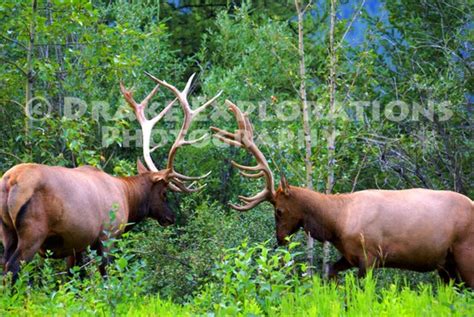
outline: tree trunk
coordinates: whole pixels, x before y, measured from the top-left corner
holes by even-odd
[[[335,110],[336,79],[336,55],[334,41],[334,35],[336,11],[336,0],[331,0],[330,15],[329,46],[330,60],[329,71],[330,69],[329,88],[329,122],[327,139],[328,161],[327,170],[328,172],[326,186],[326,194],[331,194],[335,181],[334,175],[335,165],[335,141],[336,133]],[[330,252],[330,246],[328,242],[325,242],[323,249],[323,268],[324,276],[327,278],[329,266],[328,267]]]
[[[26,77],[25,105],[25,107],[31,106],[29,104],[33,98],[34,80],[35,76],[33,66],[33,62],[35,43],[36,22],[37,4],[37,0],[32,0],[32,11],[31,20],[29,28],[29,39],[27,52],[26,71],[27,76]],[[26,117],[25,128],[27,134],[29,133],[30,119],[27,115]]]
[[[304,34],[303,27],[304,13],[306,9],[301,9],[301,4],[299,0],[295,0],[295,5],[298,16],[298,42],[299,62],[300,84],[299,93],[302,103],[303,122],[305,141],[305,156],[306,178],[306,188],[313,190],[312,170],[313,168],[311,159],[312,155],[311,138],[311,134],[309,118],[309,114],[305,83],[306,79],[305,57],[304,46]],[[313,253],[314,245],[314,240],[308,232],[307,239],[307,257],[309,265],[308,272],[311,276],[314,263]]]

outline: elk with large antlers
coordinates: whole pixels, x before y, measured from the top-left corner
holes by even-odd
[[[171,85],[148,74],[158,84],[140,104],[135,101],[131,92],[127,90],[120,84],[121,90],[127,102],[133,109],[142,128],[143,140],[143,153],[148,169],[138,160],[137,165],[139,174],[131,177],[113,177],[93,167],[85,166],[74,169],[36,164],[19,164],[7,171],[0,181],[0,218],[4,249],[3,261],[4,265],[4,273],[11,272],[15,281],[19,270],[20,261],[30,261],[37,252],[44,255],[47,249],[52,251],[52,257],[59,258],[68,257],[68,265],[72,266],[78,261],[82,252],[89,246],[100,254],[104,252],[102,243],[106,238],[118,236],[125,230],[148,217],[155,219],[163,226],[175,223],[175,215],[168,205],[166,195],[167,188],[180,192],[190,192],[198,190],[185,182],[204,178],[184,176],[173,169],[173,162],[178,148],[184,145],[191,144],[200,140],[188,141],[184,139],[194,117],[216,99],[218,95],[195,110],[191,110],[187,97],[194,76],[191,76],[182,92]],[[176,140],[170,150],[166,168],[162,170],[157,169],[151,157],[150,140],[153,127],[172,107],[178,100],[184,113],[184,122]],[[177,97],[155,117],[150,120],[146,118],[145,109],[161,85],[169,89]],[[105,261],[100,266],[101,273],[105,274]],[[114,217],[110,216],[111,211],[115,213]]]
[[[421,189],[395,190],[366,190],[348,194],[326,195],[303,188],[289,185],[283,175],[278,189],[274,191],[274,178],[265,157],[254,143],[252,127],[247,115],[242,113],[238,107],[229,101],[225,101],[237,119],[238,131],[231,133],[212,126],[216,138],[228,144],[246,149],[257,159],[257,166],[245,166],[232,162],[234,166],[244,171],[242,175],[253,178],[264,177],[266,186],[263,191],[252,197],[238,196],[245,204],[241,206],[231,205],[235,210],[246,211],[265,201],[269,201],[275,208],[276,232],[278,244],[285,244],[287,237],[302,228],[313,237],[320,241],[330,241],[343,256],[330,267],[329,276],[334,277],[341,271],[354,267],[358,267],[360,276],[365,275],[367,268],[388,267],[413,270],[423,272],[437,270],[444,281],[453,280],[464,283],[469,287],[474,288],[474,203],[467,197],[456,192]]]

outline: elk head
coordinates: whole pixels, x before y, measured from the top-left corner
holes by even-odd
[[[163,170],[156,172],[152,172],[145,167],[141,161],[137,158],[137,168],[139,175],[147,180],[151,185],[149,196],[147,197],[145,211],[146,215],[158,221],[163,226],[171,225],[175,223],[175,215],[173,211],[170,207],[167,198],[167,189],[169,185],[169,170]]]
[[[295,198],[290,186],[283,175],[277,190],[274,189],[274,177],[266,159],[254,142],[253,128],[248,118],[248,115],[243,113],[237,106],[228,100],[226,100],[226,104],[236,117],[238,129],[233,133],[214,127],[210,128],[215,132],[214,137],[230,145],[243,148],[255,157],[258,165],[252,166],[245,166],[232,161],[231,164],[239,169],[241,175],[251,178],[259,178],[263,177],[265,181],[265,186],[263,190],[257,194],[251,197],[239,196],[240,200],[246,204],[238,205],[230,204],[231,207],[239,211],[247,211],[255,207],[262,202],[267,201],[274,205],[277,241],[280,245],[286,243],[286,237],[296,232],[302,226],[304,218],[304,206],[295,206],[299,202]]]
[[[158,84],[144,100],[140,104],[134,100],[132,92],[127,90],[121,82],[120,89],[127,103],[131,106],[142,129],[143,145],[143,155],[147,168],[142,164],[140,160],[137,160],[137,168],[140,176],[152,183],[150,196],[148,198],[147,208],[146,212],[148,216],[158,220],[161,225],[168,225],[173,224],[175,220],[175,216],[168,204],[166,195],[168,188],[173,191],[186,193],[195,192],[203,187],[194,187],[194,183],[188,184],[188,182],[193,182],[207,177],[210,173],[198,177],[187,176],[177,172],[173,166],[174,159],[178,148],[182,146],[196,143],[206,138],[206,135],[194,140],[185,140],[186,135],[193,119],[216,99],[220,96],[221,92],[205,103],[196,109],[192,111],[187,97],[194,77],[194,73],[189,79],[183,91],[178,90],[176,87],[147,73],[145,74]],[[156,147],[151,148],[152,130],[156,123],[161,120],[178,100],[184,114],[184,120],[180,131],[168,154],[167,164],[165,169],[159,170],[154,163],[150,154],[158,148]],[[149,102],[159,89],[160,85],[168,89],[175,95],[175,99],[168,104],[158,115],[149,120],[145,114],[145,110]]]

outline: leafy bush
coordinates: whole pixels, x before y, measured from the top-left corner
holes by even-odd
[[[241,313],[247,313],[259,314],[263,312],[274,313],[282,297],[290,293],[303,291],[308,284],[305,274],[307,268],[306,264],[296,263],[295,258],[299,253],[290,252],[299,244],[293,242],[289,244],[289,249],[269,249],[268,242],[260,244],[250,245],[246,241],[238,247],[227,250],[222,262],[217,264],[213,272],[213,281],[205,285],[204,289],[194,302],[204,310],[210,309],[224,315],[233,315]]]
[[[209,202],[208,197],[199,197],[199,193],[183,199],[180,208],[173,208],[178,211],[177,224],[171,227],[163,228],[151,220],[136,228],[134,247],[138,254],[143,257],[147,264],[148,275],[154,290],[158,292],[165,297],[173,297],[176,302],[183,302],[188,300],[197,289],[211,277],[211,270],[216,263],[220,263],[224,255],[223,250],[237,246],[246,238],[250,241],[259,241],[270,238],[273,234],[273,221],[271,215],[267,212],[256,212],[245,214],[226,211],[218,202]]]
[[[108,279],[102,279],[96,265],[100,259],[92,251],[85,266],[87,276],[80,279],[78,267],[74,268],[72,278],[57,270],[61,263],[47,258],[40,263],[38,258],[23,267],[18,281],[13,288],[8,284],[0,284],[0,315],[5,316],[83,315],[156,316],[183,316],[206,315],[227,316],[231,315],[254,316],[342,316],[380,315],[401,316],[432,315],[468,316],[474,308],[474,292],[466,290],[459,290],[451,285],[418,284],[415,288],[404,282],[394,282],[381,287],[379,280],[370,272],[365,279],[357,279],[351,272],[339,284],[323,280],[316,275],[312,279],[305,275],[306,266],[297,260],[300,252],[296,251],[299,243],[291,243],[288,248],[271,249],[268,241],[264,243],[243,243],[237,247],[223,251],[224,255],[209,273],[208,281],[193,297],[188,296],[185,305],[169,300],[165,300],[152,289],[155,283],[146,263],[131,247],[140,241],[141,234],[131,233],[113,243],[115,247],[110,254],[115,260],[108,266]]]
[[[311,279],[305,274],[307,266],[295,260],[301,252],[295,252],[299,243],[290,243],[288,249],[270,249],[268,243],[252,244],[244,242],[239,247],[227,250],[223,260],[212,271],[213,281],[207,284],[189,305],[197,313],[214,314],[218,316],[240,315],[245,316],[339,316],[343,315],[352,316],[383,315],[397,316],[438,315],[466,316],[474,307],[474,293],[467,290],[458,290],[452,285],[436,285],[420,283],[416,286],[396,280],[390,284],[385,281],[381,281],[369,271],[366,278],[358,280],[353,273],[346,274],[344,279],[338,283],[321,279],[317,274]]]
[[[140,302],[150,288],[145,276],[144,261],[139,259],[130,247],[134,237],[126,237],[130,234],[125,234],[123,239],[111,240],[113,248],[108,255],[113,259],[107,268],[108,277],[103,279],[97,268],[102,258],[94,252],[89,252],[86,263],[80,268],[75,266],[72,270],[72,277],[60,269],[64,267],[64,262],[47,258],[43,260],[38,258],[22,267],[18,280],[12,288],[8,280],[0,286],[0,312],[1,316],[10,315],[22,315],[22,312],[31,311],[38,315],[62,314],[66,311],[70,314],[109,314],[128,310],[130,303]],[[85,270],[85,276],[81,278],[81,270]]]

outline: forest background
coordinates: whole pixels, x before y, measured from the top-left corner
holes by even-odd
[[[292,1],[163,1],[5,0],[0,6],[0,175],[21,161],[72,167],[90,164],[116,176],[136,174],[136,161],[142,154],[139,126],[119,90],[120,81],[133,90],[137,99],[144,97],[155,86],[143,73],[148,72],[182,89],[191,73],[197,73],[191,101],[196,106],[223,89],[223,94],[192,128],[196,136],[206,133],[211,125],[231,130],[237,126],[224,105],[225,98],[231,100],[249,113],[260,146],[277,176],[282,171],[293,185],[310,186],[320,192],[343,193],[372,188],[397,189],[417,187],[451,190],[473,197],[473,45],[472,2],[456,0],[435,1],[327,0],[300,3],[303,47],[299,46],[298,10]],[[151,220],[139,225],[119,243],[116,286],[111,278],[109,284],[120,288],[142,276],[135,294],[155,294],[181,304],[194,299],[216,281],[216,266],[226,262],[226,257],[247,254],[251,260],[258,247],[275,252],[273,207],[266,203],[246,213],[237,213],[227,206],[241,194],[256,192],[262,184],[243,179],[229,161],[252,163],[252,158],[245,151],[225,146],[209,138],[200,145],[180,149],[176,160],[177,168],[189,175],[199,175],[212,170],[205,189],[192,195],[173,195],[172,204],[178,214],[176,225],[164,229]],[[181,124],[179,106],[156,127],[154,141],[161,146],[154,154],[156,165],[163,166],[172,141]],[[436,284],[436,275],[386,270],[376,273],[380,290],[400,279],[412,287],[421,282]],[[306,236],[300,232],[293,238],[292,265],[307,263]],[[313,250],[315,275],[322,275],[323,257],[337,259],[337,250],[324,251],[317,242]],[[62,275],[53,274],[63,263],[52,262],[51,281],[43,283],[56,293],[66,282]],[[150,114],[160,110],[172,96],[163,88],[158,94]],[[29,270],[43,279],[47,275],[37,259]],[[305,59],[305,73],[300,72],[302,51]],[[311,143],[305,143],[305,132],[310,135]],[[304,117],[303,103],[307,105],[308,117]],[[11,295],[2,298],[10,303]],[[303,82],[306,104],[301,89]]]

